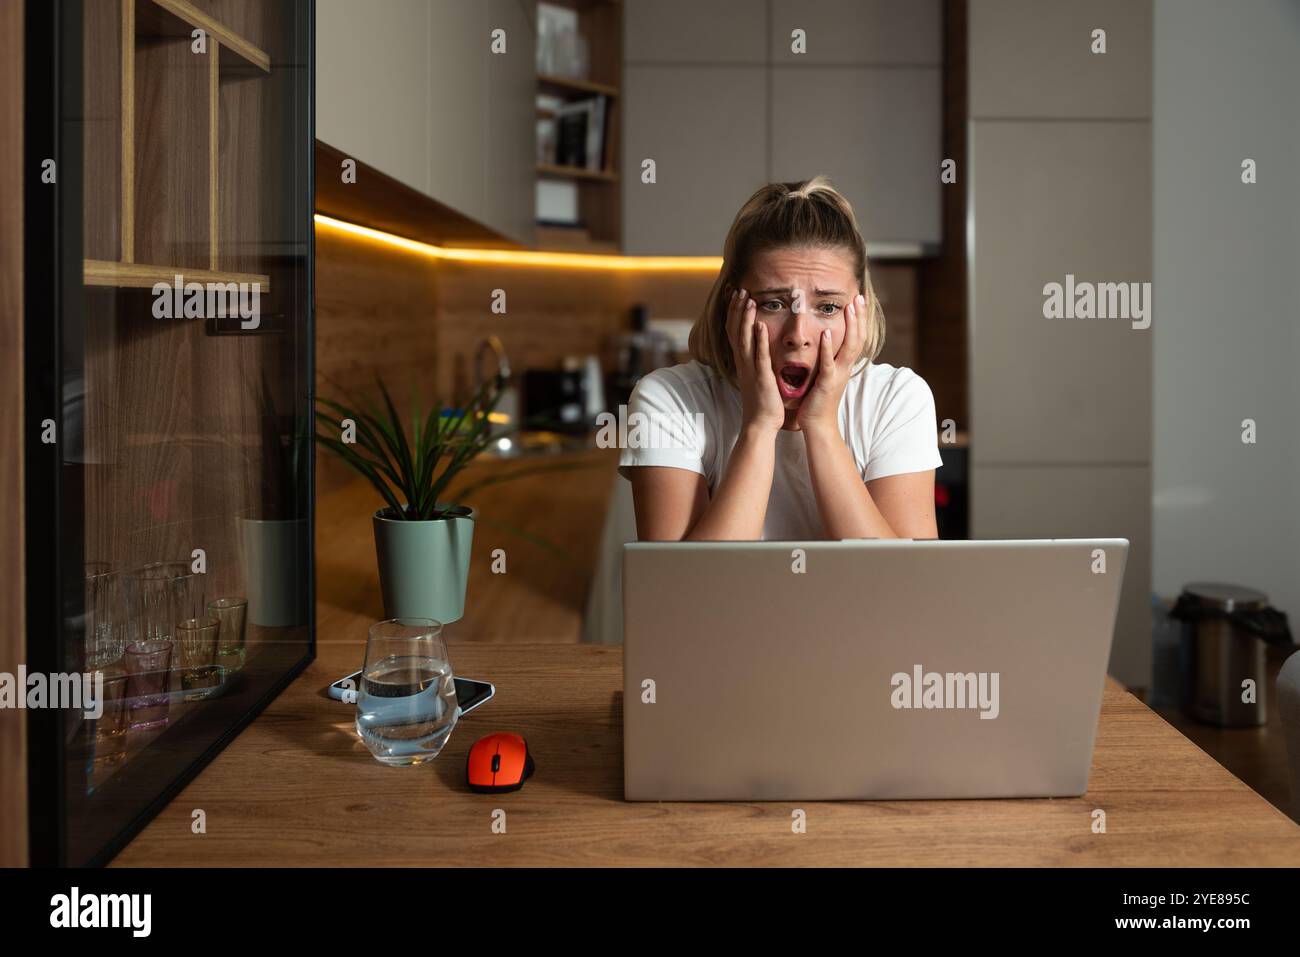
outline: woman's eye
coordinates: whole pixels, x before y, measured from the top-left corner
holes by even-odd
[[[780,300],[769,300],[762,303],[761,309],[762,308],[767,311],[772,312],[781,310],[785,308],[785,304]],[[768,308],[774,306],[776,308]]]
[[[842,308],[840,305],[832,303],[824,303],[819,305],[819,309],[825,317],[830,317],[840,312]]]

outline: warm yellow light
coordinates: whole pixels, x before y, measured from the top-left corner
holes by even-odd
[[[626,256],[611,254],[597,254],[458,248],[433,245],[316,213],[314,219],[316,224],[431,258],[474,263],[492,263],[516,266],[542,266],[591,269],[640,270],[693,270],[717,272],[722,266],[722,257],[654,256]]]

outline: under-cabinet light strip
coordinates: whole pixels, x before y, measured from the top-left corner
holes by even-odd
[[[445,247],[430,244],[316,213],[314,219],[317,226],[323,226],[432,258],[465,262],[523,266],[544,266],[594,269],[679,271],[692,270],[717,272],[722,266],[722,257],[652,256],[625,256],[614,254],[599,254]]]

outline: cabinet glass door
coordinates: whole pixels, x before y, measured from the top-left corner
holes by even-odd
[[[28,713],[32,863],[92,864],[106,860],[306,665],[313,653],[312,522],[312,29],[309,3],[253,0],[63,0],[27,4],[27,168],[54,170],[49,182],[28,182],[26,285],[28,669],[60,677],[66,694]]]

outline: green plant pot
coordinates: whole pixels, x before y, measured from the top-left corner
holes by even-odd
[[[474,514],[471,509],[467,515],[423,521],[411,521],[385,517],[386,507],[374,513],[373,521],[379,573],[386,618],[416,617],[433,619],[443,623],[453,622],[463,617],[474,526]]]
[[[268,627],[292,627],[306,624],[309,618],[306,597],[310,572],[307,560],[307,540],[309,529],[305,519],[281,520],[242,519],[242,537],[247,581],[248,623]]]

